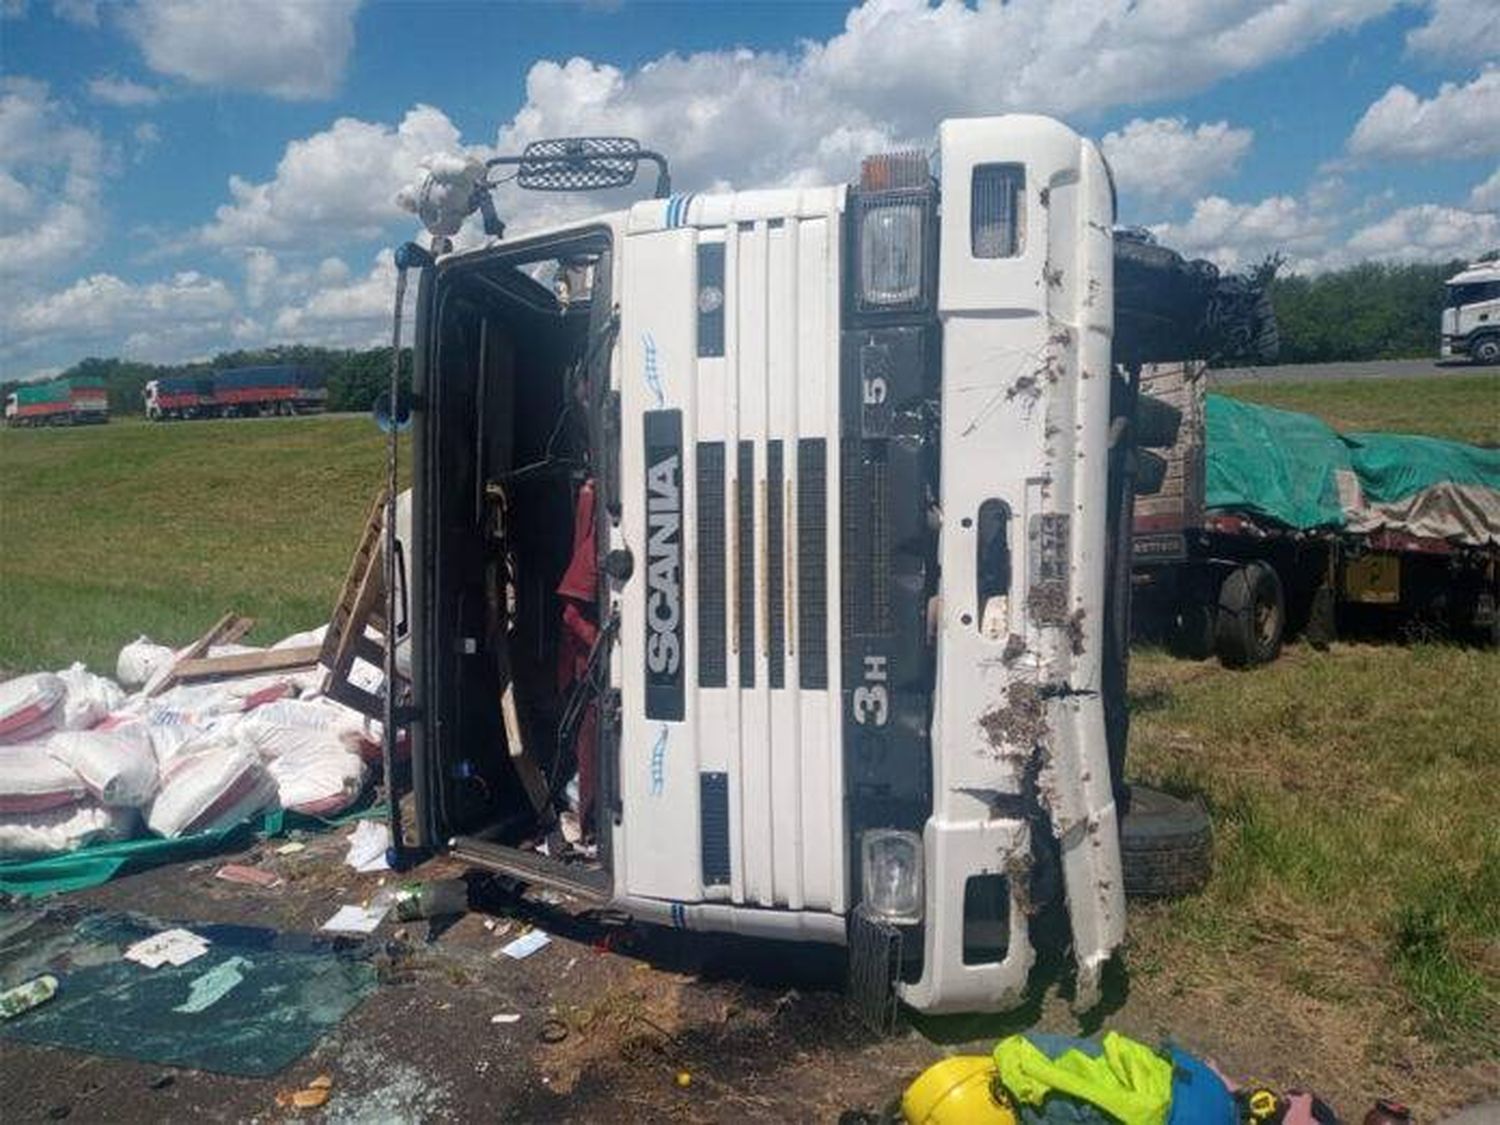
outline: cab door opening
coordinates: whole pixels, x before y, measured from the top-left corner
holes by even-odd
[[[414,730],[414,764],[424,843],[503,852],[559,837],[565,814],[573,814],[585,834],[572,833],[564,865],[556,843],[547,850],[559,866],[598,871],[608,840],[591,838],[608,795],[598,794],[598,689],[607,677],[601,633],[598,545],[605,542],[599,480],[607,451],[602,420],[615,327],[608,292],[610,253],[608,232],[597,230],[514,245],[435,273],[421,302],[417,389],[419,425],[414,448],[417,509],[424,514],[414,532],[421,573],[414,595],[427,624],[413,674],[421,718]]]

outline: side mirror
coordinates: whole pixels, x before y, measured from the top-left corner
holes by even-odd
[[[389,394],[383,390],[376,398],[372,408],[372,417],[375,424],[382,433],[404,432],[410,428],[411,422],[412,406],[410,392],[403,388],[398,394],[396,418],[391,418]]]

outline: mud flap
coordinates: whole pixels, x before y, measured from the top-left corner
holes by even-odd
[[[887,1035],[893,1031],[897,1020],[897,1000],[896,987],[901,965],[903,936],[901,930],[893,924],[871,917],[861,905],[851,914],[848,931],[848,973],[846,995],[852,1012],[859,1021],[877,1035]]]

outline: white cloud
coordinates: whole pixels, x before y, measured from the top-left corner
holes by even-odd
[[[4,314],[8,352],[29,352],[59,337],[80,348],[97,342],[117,347],[120,340],[136,333],[159,338],[162,346],[150,355],[164,354],[169,339],[181,340],[189,333],[203,337],[222,331],[236,305],[235,297],[223,282],[189,270],[162,281],[137,285],[105,272],[83,278],[64,289],[19,303]],[[139,347],[133,353],[145,357]]]
[[[1252,144],[1253,132],[1247,128],[1231,128],[1226,121],[1200,124],[1195,130],[1182,118],[1135,119],[1103,137],[1100,142],[1121,192],[1154,201],[1192,198],[1201,194],[1210,184],[1232,174]]]
[[[76,124],[65,106],[52,98],[45,83],[25,78],[0,78],[0,194],[4,199],[4,223],[0,227],[0,276],[36,275],[74,261],[98,239],[101,225],[100,190],[104,167],[104,147],[97,132]]]
[[[286,245],[320,241],[329,244],[355,238],[375,238],[404,214],[394,203],[395,192],[411,178],[421,157],[433,151],[453,149],[459,145],[459,132],[441,111],[418,104],[394,127],[342,117],[327,130],[287,145],[273,180],[255,184],[235,175],[230,182],[231,202],[218,208],[215,219],[198,233],[209,244],[227,247]]]
[[[1468,260],[1500,244],[1500,215],[1478,213],[1430,204],[1402,208],[1356,232],[1348,241],[1346,249],[1350,257],[1397,261],[1437,261],[1455,258]]]
[[[132,133],[136,141],[143,147],[154,145],[160,142],[161,136],[159,128],[152,122],[146,121],[136,125]]]
[[[287,0],[142,0],[122,21],[153,70],[208,87],[256,92],[293,101],[330,96],[340,85],[354,42],[354,18],[360,0],[314,0],[298,3]]]
[[[273,320],[274,334],[278,339],[324,343],[331,346],[370,347],[388,342],[394,308],[396,270],[392,250],[384,249],[378,252],[368,273],[352,280],[334,281],[331,277],[338,272],[329,259],[319,269],[324,278],[303,301],[284,305]],[[415,294],[409,287],[405,309],[409,314]]]
[[[1500,8],[1491,0],[1432,0],[1430,20],[1407,34],[1407,49],[1414,55],[1436,62],[1471,63],[1494,59],[1500,52]]]
[[[1190,257],[1203,257],[1230,271],[1252,266],[1272,253],[1283,253],[1294,268],[1316,259],[1323,252],[1334,226],[1333,221],[1292,196],[1278,195],[1253,203],[1237,203],[1216,195],[1197,200],[1186,222],[1155,224],[1150,228],[1160,241]]]
[[[162,93],[158,89],[114,75],[101,75],[89,81],[88,88],[91,97],[98,102],[116,107],[133,108],[157,105],[162,99]]]
[[[1347,148],[1354,157],[1383,160],[1463,158],[1500,153],[1500,67],[1487,69],[1467,85],[1444,83],[1434,97],[1426,101],[1403,85],[1392,86],[1366,111],[1348,140]]]
[[[97,28],[100,24],[100,0],[52,0],[52,12],[58,18],[82,27]]]
[[[1468,205],[1476,211],[1500,211],[1500,166],[1484,181],[1474,187],[1469,195]]]

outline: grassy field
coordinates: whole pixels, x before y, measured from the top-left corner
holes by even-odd
[[[1500,1052],[1500,654],[1443,646],[1337,646],[1323,654],[1297,645],[1274,665],[1244,674],[1140,651],[1132,668],[1134,774],[1178,791],[1203,794],[1216,822],[1217,870],[1205,894],[1188,901],[1132,907],[1129,1014],[1185,1034],[1280,1081],[1399,1093],[1429,1110],[1500,1086],[1491,1062]],[[119,646],[143,631],[165,642],[186,643],[228,608],[259,618],[259,643],[325,621],[383,467],[383,438],[363,419],[319,418],[0,434],[0,668],[19,671],[83,661],[109,672]],[[1497,441],[1496,376],[1235,388],[1233,394],[1317,413],[1343,428],[1380,427]]]
[[[111,671],[120,646],[143,632],[164,643],[187,643],[231,608],[257,618],[254,638],[266,643],[327,620],[364,518],[384,478],[384,439],[367,419],[315,417],[295,420],[237,420],[158,425],[130,421],[73,430],[0,432],[0,669],[25,670],[85,660],[94,670]]]
[[[1421,379],[1372,379],[1305,382],[1249,382],[1214,388],[1221,393],[1255,403],[1316,414],[1341,432],[1382,430],[1423,434],[1495,447],[1500,445],[1500,372]]]

